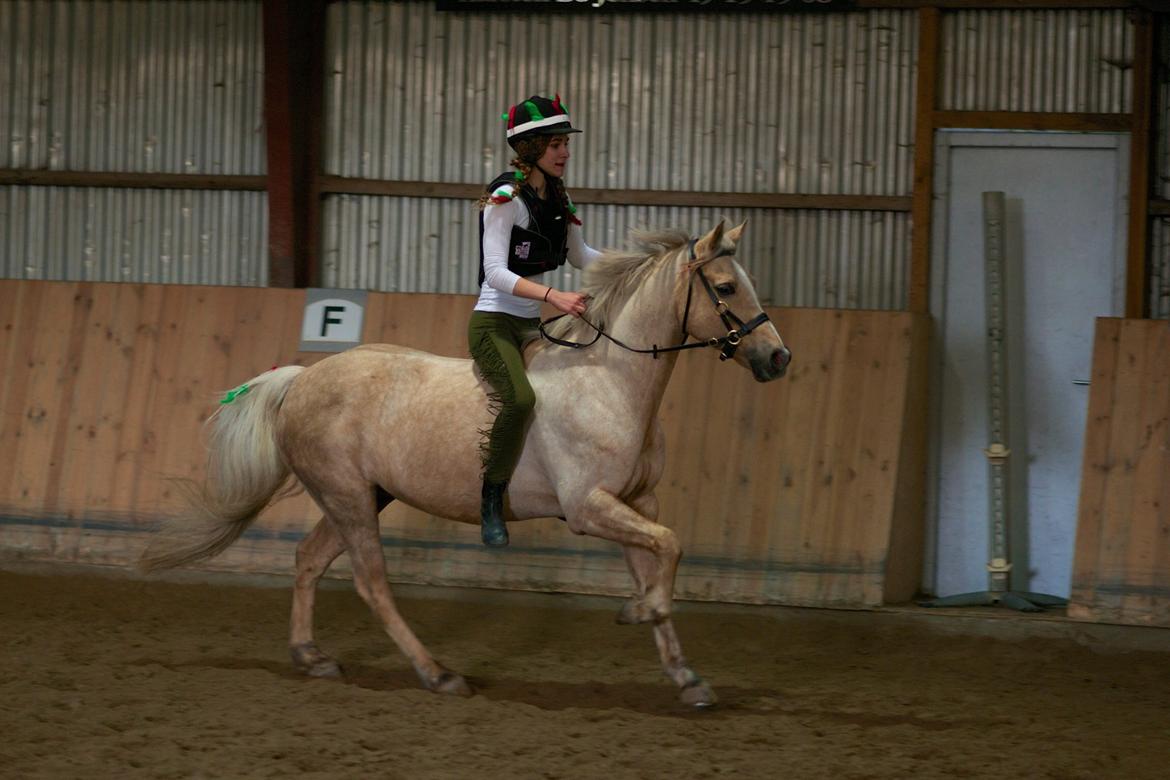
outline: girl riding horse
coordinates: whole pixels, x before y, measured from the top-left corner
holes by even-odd
[[[579,317],[587,307],[586,295],[557,290],[541,281],[543,274],[568,262],[582,270],[601,255],[585,243],[575,209],[561,181],[569,156],[569,135],[577,133],[559,96],[550,99],[535,95],[509,109],[507,139],[517,156],[511,161],[516,170],[503,173],[491,182],[480,203],[481,262],[479,276],[480,294],[468,324],[469,351],[484,380],[491,386],[496,417],[482,444],[481,537],[486,546],[506,546],[509,540],[503,513],[504,494],[522,451],[524,438],[536,401],[522,358],[522,344],[536,335],[542,301],[564,313]]]

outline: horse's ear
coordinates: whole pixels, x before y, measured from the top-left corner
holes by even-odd
[[[719,247],[724,235],[725,227],[725,220],[721,219],[717,226],[705,235],[696,243],[695,250],[696,257],[703,258]]]
[[[747,223],[747,220],[745,220],[737,226],[729,230],[725,235],[726,238],[731,241],[732,244],[738,244],[742,236],[742,234]]]

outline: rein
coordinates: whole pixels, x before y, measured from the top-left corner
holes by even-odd
[[[708,347],[721,348],[720,360],[724,361],[733,357],[742,339],[760,325],[769,320],[768,315],[762,311],[749,321],[745,322],[732,312],[725,302],[720,299],[700,267],[695,269],[718,314],[728,329],[727,335],[687,344],[689,336],[686,329],[694,286],[693,282],[688,284],[687,298],[682,325],[683,341],[676,346],[660,347],[655,343],[650,349],[632,347],[605,332],[604,327],[599,327],[582,315],[581,319],[597,332],[590,342],[574,342],[553,337],[547,333],[544,326],[567,315],[562,314],[541,322],[538,328],[542,337],[555,345],[577,349],[590,347],[603,337],[627,351],[643,354],[651,354],[655,360],[659,354]],[[691,263],[697,260],[695,252],[696,239],[691,239],[689,246]],[[715,257],[734,253],[726,252]]]

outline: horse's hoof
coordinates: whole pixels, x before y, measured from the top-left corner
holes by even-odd
[[[624,625],[643,624],[661,621],[667,617],[669,613],[664,609],[651,607],[644,599],[633,598],[625,602],[616,619],[616,623]]]
[[[340,666],[334,659],[320,651],[312,642],[290,648],[290,653],[295,668],[302,673],[312,677],[325,678],[341,677],[342,672]]]
[[[718,698],[710,687],[704,680],[696,679],[684,686],[680,693],[680,701],[684,704],[700,709],[712,707],[717,704]]]
[[[338,678],[342,676],[342,670],[339,664],[333,659],[327,659],[313,665],[307,669],[303,670],[308,676],[320,678]]]
[[[466,697],[473,696],[473,690],[462,676],[448,670],[443,670],[441,674],[427,685],[428,689],[436,693]]]

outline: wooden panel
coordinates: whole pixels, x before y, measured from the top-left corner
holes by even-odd
[[[100,402],[106,387],[107,362],[110,358],[104,344],[116,307],[118,294],[94,296],[92,284],[78,284],[74,302],[74,311],[65,371],[57,391],[57,408],[52,418],[69,423],[53,425],[51,459],[47,470],[43,506],[46,512],[67,517],[68,527],[62,531],[58,540],[60,556],[75,556],[81,535],[80,522],[85,513],[85,480],[93,465],[87,454],[89,438],[96,437]]]
[[[1084,620],[1170,626],[1170,359],[1170,326],[1165,321],[1098,319],[1095,338],[1092,379],[1086,433],[1070,615]]]
[[[0,450],[9,456],[0,459],[0,494],[7,504],[15,500],[11,483],[17,464],[14,456],[22,421],[19,410],[22,406],[26,391],[25,385],[32,341],[27,321],[33,316],[37,308],[36,296],[45,289],[41,286],[10,283],[0,283],[0,321],[3,327],[3,336],[0,340]]]
[[[816,605],[861,606],[909,595],[918,579],[907,575],[921,558],[921,459],[908,417],[922,416],[926,318],[895,312],[770,309],[769,313],[796,356],[788,378],[762,386],[740,367],[704,350],[682,355],[660,411],[669,455],[660,491],[661,521],[678,531],[686,552],[677,585],[680,597]],[[0,388],[4,405],[0,441],[15,456],[0,462],[0,550],[38,557],[125,565],[134,559],[154,521],[179,509],[178,497],[166,476],[201,476],[204,464],[201,424],[222,392],[275,365],[319,361],[323,353],[296,353],[305,292],[296,290],[54,283],[0,281],[0,301],[7,303],[0,357],[9,369]],[[453,524],[395,503],[383,514],[383,537],[392,578],[408,581],[627,594],[632,586],[619,548],[599,540],[573,536],[555,519],[516,524],[507,554],[481,548],[476,527]],[[364,340],[398,343],[452,356],[466,355],[465,325],[474,300],[470,296],[370,294]],[[274,506],[210,569],[291,572],[295,543],[317,522],[320,513],[304,495]],[[886,582],[888,570],[897,564],[899,583]],[[899,484],[916,495],[898,496]]]
[[[71,395],[69,352],[75,329],[74,321],[78,314],[78,286],[74,284],[46,285],[29,299],[24,318],[18,330],[24,332],[29,347],[25,360],[16,366],[12,380],[15,392],[6,413],[14,416],[13,440],[5,452],[11,456],[12,469],[6,484],[0,484],[0,488],[21,507],[42,507],[45,503],[50,471],[54,468],[53,453],[59,430],[57,418],[62,408],[61,401]]]
[[[107,503],[96,495],[92,500],[112,512],[132,512],[149,517],[149,511],[140,505],[140,477],[149,465],[155,463],[159,442],[153,421],[170,410],[163,406],[159,391],[160,375],[166,355],[162,350],[164,334],[167,328],[167,287],[140,286],[141,295],[137,318],[131,331],[123,331],[117,335],[122,349],[130,351],[129,380],[123,403],[111,413],[122,413],[116,424],[118,434],[114,451],[105,455],[114,461],[113,477],[105,491],[99,484],[94,494],[108,493]]]
[[[919,592],[922,576],[926,521],[925,506],[928,441],[928,418],[924,411],[929,408],[929,368],[928,361],[931,333],[928,322],[908,329],[907,338],[911,339],[910,364],[906,377],[902,423],[901,449],[897,463],[898,472],[884,580],[884,603],[898,603],[911,599]]]

